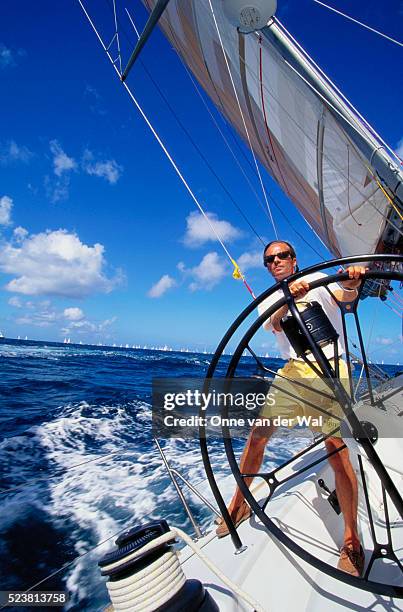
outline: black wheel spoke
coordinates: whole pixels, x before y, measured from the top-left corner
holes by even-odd
[[[383,372],[371,367],[366,356],[365,347],[358,311],[363,292],[363,282],[356,298],[350,303],[342,304],[333,296],[341,311],[341,319],[348,370],[348,393],[340,381],[338,342],[334,339],[333,366],[320,346],[316,344],[311,333],[306,326],[288,288],[290,282],[312,273],[335,266],[367,262],[377,262],[386,265],[397,261],[400,267],[393,266],[391,270],[376,269],[367,271],[363,279],[370,281],[376,279],[389,282],[403,279],[403,274],[399,271],[403,264],[403,255],[362,255],[328,262],[297,273],[266,291],[244,310],[227,332],[214,355],[206,377],[213,378],[224,350],[240,327],[261,303],[281,288],[284,294],[262,314],[254,319],[234,350],[225,375],[227,379],[235,378],[245,350],[251,355],[262,374],[261,379],[268,382],[267,375],[278,378],[272,386],[281,390],[277,380],[285,379],[300,388],[307,387],[323,399],[338,401],[344,412],[346,420],[359,443],[358,457],[369,527],[373,543],[373,549],[364,578],[357,578],[341,571],[316,557],[291,537],[291,533],[272,520],[266,511],[276,489],[286,487],[294,478],[298,487],[298,477],[313,470],[322,462],[344,449],[344,444],[329,453],[320,453],[318,447],[335,434],[335,430],[315,440],[312,444],[270,471],[241,471],[235,453],[229,428],[223,425],[222,430],[225,449],[231,470],[246,500],[268,531],[297,556],[332,577],[363,590],[390,597],[403,598],[403,585],[396,585],[392,579],[390,584],[370,580],[375,561],[382,558],[390,559],[402,571],[402,564],[393,547],[393,534],[389,504],[403,517],[403,502],[400,494],[379,456],[372,439],[354,411],[355,394],[352,370],[350,362],[352,356],[347,335],[346,316],[352,315],[356,325],[360,351],[371,405],[375,407],[381,400],[375,400],[374,389],[370,379],[372,369],[382,381]],[[311,356],[301,356],[329,387],[329,391],[315,390],[310,386],[277,373],[275,369],[268,367],[251,346],[251,341],[267,319],[286,303],[310,346]],[[363,455],[373,469],[370,478],[379,478],[382,490],[384,514],[384,527],[387,537],[387,543],[379,543],[377,539],[367,480],[362,459]],[[269,493],[263,501],[256,499],[246,483],[255,478],[264,480],[269,488]],[[292,399],[297,398],[307,406],[339,421],[344,420],[305,398],[300,398],[287,389],[284,393]],[[347,272],[339,275],[323,277],[310,283],[311,289],[349,278]],[[281,478],[281,470],[302,458],[307,459],[304,465],[297,467],[292,473]],[[383,396],[383,402],[398,392],[394,389]],[[229,410],[224,406],[221,416],[227,416]],[[216,495],[218,487],[213,488]],[[323,488],[328,490],[324,483]]]

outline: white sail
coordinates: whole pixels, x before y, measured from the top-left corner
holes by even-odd
[[[297,46],[278,23],[274,22],[260,33],[242,34],[227,20],[220,1],[212,2],[216,23],[208,0],[178,0],[169,3],[160,20],[164,32],[209,95],[244,139],[250,141],[255,154],[335,256],[375,252],[396,245],[398,236],[392,227],[399,220],[380,185],[382,180],[393,201],[395,188],[403,190],[403,176],[394,159]],[[145,0],[146,4],[151,11],[156,1]],[[224,57],[224,47],[231,75]],[[387,238],[385,228],[392,229]]]

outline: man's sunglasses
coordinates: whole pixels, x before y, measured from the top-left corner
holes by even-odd
[[[266,266],[273,263],[276,257],[277,257],[281,260],[285,260],[292,255],[290,251],[283,251],[272,255],[264,255],[263,260],[264,266]]]

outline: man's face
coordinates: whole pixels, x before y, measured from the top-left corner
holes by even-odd
[[[268,263],[267,268],[277,282],[293,274],[296,261],[291,255],[289,246],[285,243],[279,242],[271,245],[265,252],[265,256],[275,256],[273,263]],[[286,252],[290,253],[286,259],[280,259],[276,254]]]

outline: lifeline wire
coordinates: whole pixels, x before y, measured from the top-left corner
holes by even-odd
[[[239,98],[230,68],[226,53],[212,4],[211,0],[208,0],[211,11],[224,58],[235,96],[237,101],[238,106],[250,148],[254,161],[261,186],[264,197],[270,216],[276,239],[278,239],[278,235],[275,223],[271,211],[266,192],[252,145],[244,116],[242,110]]]
[[[398,45],[399,46],[403,47],[403,43],[375,29],[340,11],[324,3],[319,0],[313,0],[313,2],[322,6],[333,12],[334,12],[343,17],[363,27]]]
[[[233,276],[236,279],[241,279],[254,300],[255,297],[251,288],[248,284],[236,261],[232,257],[213,225],[210,219],[203,209],[201,205],[172,157],[156,131],[127,84],[127,81],[121,81],[121,75],[94,24],[83,4],[82,0],[77,0],[112,65],[118,75],[121,82],[125,88],[131,99],[171,164],[180,179],[194,202],[198,208],[229,259],[234,267]]]

